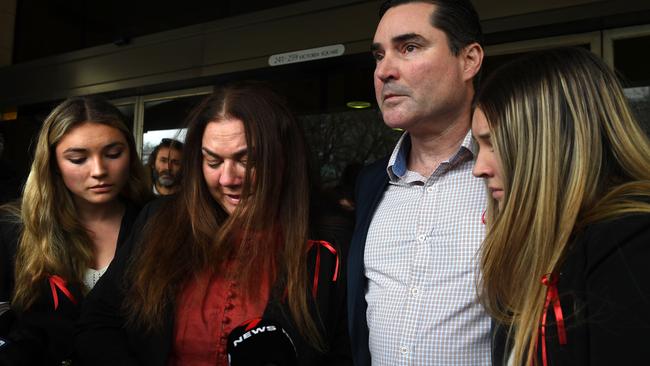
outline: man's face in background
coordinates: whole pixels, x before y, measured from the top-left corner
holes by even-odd
[[[154,179],[157,185],[165,187],[171,187],[177,185],[179,182],[180,163],[182,155],[182,152],[176,149],[167,147],[161,147],[157,154],[154,169]]]

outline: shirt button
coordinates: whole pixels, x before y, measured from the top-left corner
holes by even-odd
[[[426,240],[426,236],[424,235],[420,235],[419,237],[418,235],[418,239],[420,242],[424,242]]]
[[[401,348],[400,346],[400,353],[402,353],[404,355],[408,354],[408,348],[406,346],[402,346]]]
[[[413,297],[417,297],[419,294],[419,289],[416,287],[411,287],[411,293]]]
[[[435,190],[435,188],[433,187],[428,187],[427,190],[428,193],[433,193]]]

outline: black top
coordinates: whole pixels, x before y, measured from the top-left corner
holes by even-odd
[[[635,214],[590,225],[578,236],[568,250],[566,259],[561,266],[557,285],[566,333],[566,345],[559,344],[558,331],[553,305],[548,306],[546,333],[546,356],[548,365],[639,365],[650,363],[650,348],[647,343],[650,338],[650,214]],[[538,364],[542,364],[541,340],[538,346]]]
[[[132,250],[137,245],[139,233],[151,216],[159,209],[165,209],[170,199],[163,197],[152,202],[144,208],[137,220],[133,234],[87,300],[79,322],[79,329],[76,339],[76,348],[83,365],[149,365],[166,366],[173,346],[174,324],[174,313],[170,310],[166,315],[165,322],[161,330],[146,333],[140,328],[125,323],[125,315],[121,309],[122,302],[125,295],[124,276]],[[312,247],[308,259],[309,278],[313,279],[316,262],[316,250],[320,251],[320,265],[317,296],[314,302],[312,295],[308,296],[313,317],[316,321],[321,320],[321,333],[329,346],[329,352],[321,354],[310,346],[297,332],[290,315],[288,307],[274,295],[284,291],[273,290],[263,316],[276,322],[289,333],[296,346],[299,365],[351,365],[349,339],[347,334],[345,304],[346,282],[345,259],[349,234],[330,225],[325,225],[326,229],[313,230],[313,238],[326,241],[336,248],[336,256],[323,247]],[[337,258],[340,262],[338,280],[332,281]],[[169,310],[175,306],[168,306]]]
[[[0,347],[0,365],[60,365],[62,361],[72,357],[72,351],[75,321],[79,316],[83,299],[83,292],[80,284],[70,284],[66,286],[77,303],[73,303],[61,290],[57,290],[58,305],[55,310],[52,291],[48,279],[43,279],[40,284],[39,295],[34,304],[24,312],[15,314],[15,321],[13,311],[3,314],[0,329],[0,336],[6,343]],[[0,219],[0,246],[2,266],[0,277],[0,301],[9,301],[13,290],[14,281],[13,274],[17,245],[21,232],[21,225],[6,216]],[[129,234],[138,212],[138,208],[128,202],[121,223],[117,244],[118,249],[122,246]]]

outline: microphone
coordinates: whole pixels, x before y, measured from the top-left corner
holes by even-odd
[[[230,366],[297,366],[297,354],[293,341],[287,332],[277,323],[266,319],[257,318],[246,321],[232,330],[228,338],[227,352]]]

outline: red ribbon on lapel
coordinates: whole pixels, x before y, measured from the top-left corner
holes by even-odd
[[[546,297],[541,320],[541,328],[542,360],[544,366],[548,365],[546,349],[546,320],[548,309],[552,302],[553,305],[553,309],[556,320],[557,332],[560,345],[567,345],[567,338],[563,315],[558,292],[557,285],[559,279],[557,275],[551,273],[542,276],[541,281],[547,288]]]
[[[335,270],[333,276],[332,281],[335,282],[337,281],[339,270],[339,257],[336,250],[333,245],[326,241],[318,240],[308,240],[308,250],[317,245],[316,252],[316,261],[314,273],[314,277],[312,289],[312,294],[315,299],[317,293],[318,283],[320,268],[320,248],[317,246],[322,246],[331,252],[336,258]]]
[[[77,301],[71,293],[66,286],[66,283],[64,279],[57,275],[50,275],[48,279],[50,286],[54,302],[54,307],[55,311],[58,307],[59,303],[57,288],[74,304],[76,305]]]

